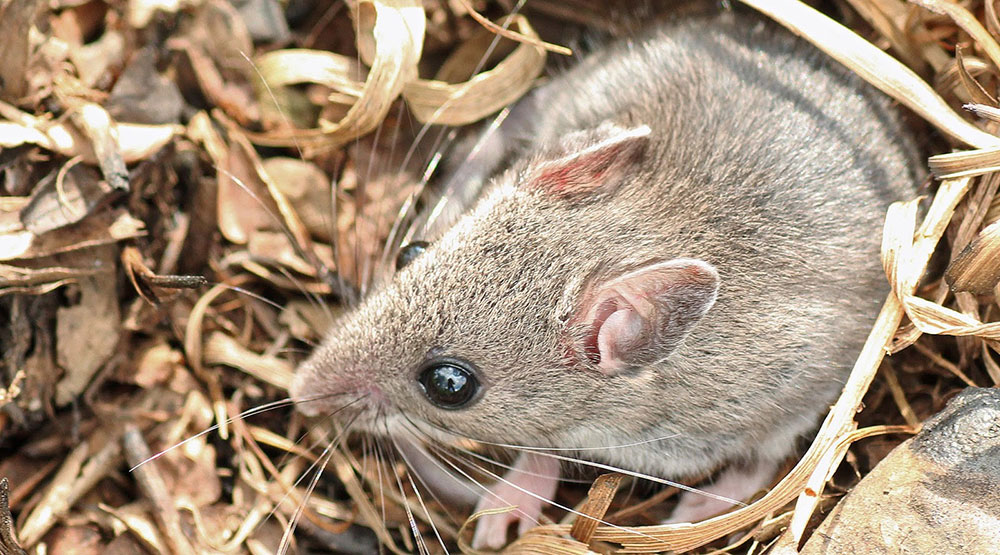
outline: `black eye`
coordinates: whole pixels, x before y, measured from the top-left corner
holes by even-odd
[[[411,262],[417,257],[425,251],[429,244],[423,241],[414,241],[402,247],[397,255],[396,262],[396,271],[400,270]]]
[[[439,358],[424,364],[418,375],[418,380],[427,398],[435,405],[441,408],[451,410],[462,408],[471,401],[479,389],[479,383],[475,375],[471,364],[463,360],[451,358]]]

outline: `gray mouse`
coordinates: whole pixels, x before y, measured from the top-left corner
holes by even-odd
[[[411,452],[432,453],[459,439],[522,449],[505,477],[477,492],[480,509],[517,504],[518,511],[481,518],[474,537],[475,546],[502,546],[512,521],[529,528],[555,491],[562,459],[576,458],[672,480],[720,471],[707,496],[683,495],[671,519],[690,522],[729,508],[722,498],[745,499],[773,480],[778,463],[791,454],[836,397],[889,289],[878,258],[882,222],[890,202],[912,197],[924,176],[923,163],[900,113],[890,100],[804,41],[747,10],[726,10],[656,23],[643,33],[600,49],[532,93],[488,146],[497,170],[476,202],[429,246],[337,321],[313,354],[299,367],[290,393],[307,415],[336,414],[357,429],[393,438]],[[436,463],[437,468],[464,474],[460,465]]]

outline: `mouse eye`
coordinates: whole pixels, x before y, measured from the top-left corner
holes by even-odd
[[[402,247],[396,257],[396,270],[398,271],[407,265],[425,251],[429,244],[423,241],[414,241]]]
[[[462,408],[470,402],[479,390],[480,386],[471,364],[463,360],[451,358],[441,358],[426,363],[421,369],[418,375],[418,380],[426,397],[435,405],[441,408],[451,410]]]

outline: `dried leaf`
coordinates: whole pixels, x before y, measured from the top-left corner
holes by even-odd
[[[117,242],[126,239],[138,237],[144,234],[143,223],[121,210],[115,211],[103,211],[72,226],[38,236],[28,231],[0,234],[0,261],[38,258]]]
[[[67,373],[57,385],[56,404],[62,406],[76,399],[90,382],[96,372],[111,356],[119,341],[121,329],[121,318],[119,310],[116,282],[105,278],[87,276],[79,278],[79,304],[58,310],[56,326],[57,362]],[[106,267],[113,268],[115,264],[115,253],[106,247],[96,255]]]
[[[100,180],[99,174],[90,168],[77,164],[79,159],[69,161],[58,171],[48,175],[36,186],[35,193],[20,212],[20,218],[24,228],[34,234],[39,235],[79,222],[107,202],[114,191],[106,182]]]
[[[402,93],[415,117],[422,123],[450,125],[462,125],[479,120],[510,104],[525,94],[543,70],[546,56],[543,47],[527,43],[518,44],[512,53],[492,69],[477,73],[463,83],[450,83],[449,75],[469,73],[477,66],[495,38],[492,33],[482,30],[478,37],[471,39],[453,54],[453,59],[473,62],[473,67],[459,68],[447,62],[442,69],[448,71],[435,80],[417,79],[407,84]],[[510,19],[519,32],[529,37],[538,38],[524,16],[516,16]]]
[[[371,67],[357,100],[339,122],[320,120],[320,128],[308,130],[289,129],[260,134],[248,133],[250,139],[259,144],[319,149],[337,146],[376,128],[385,117],[392,103],[400,95],[406,83],[417,77],[417,63],[421,55],[426,22],[423,9],[418,0],[369,0],[352,5],[356,11],[360,35],[358,39],[361,55]],[[294,83],[310,82],[315,71],[300,63],[289,63],[287,53],[259,58],[256,62],[262,77],[271,88]],[[328,58],[327,68],[349,66],[342,57],[326,53],[309,55],[313,58]],[[346,78],[320,83],[334,88]],[[281,64],[286,68],[276,77],[274,68]],[[277,55],[283,62],[273,62]]]

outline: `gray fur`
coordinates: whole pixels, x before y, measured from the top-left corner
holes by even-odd
[[[367,393],[364,421],[370,423],[379,404],[393,426],[401,412],[428,431],[427,422],[462,436],[494,442],[559,448],[611,446],[671,435],[667,440],[635,447],[583,452],[583,456],[668,478],[706,472],[729,461],[782,458],[792,451],[795,438],[811,430],[837,394],[888,291],[879,261],[880,228],[889,202],[911,197],[923,174],[922,163],[890,101],[804,42],[754,15],[729,12],[661,25],[644,36],[601,50],[533,94],[534,126],[507,149],[524,154],[496,179],[479,203],[418,258],[338,322],[311,358],[299,369],[291,392],[297,400],[325,393]],[[704,260],[717,269],[721,283],[715,304],[665,361],[633,371],[610,375],[565,362],[567,327],[588,284],[650,263],[684,257]],[[613,192],[573,203],[519,185],[532,162],[560,149],[559,140],[572,131],[594,129],[607,120],[624,127],[651,126],[647,152]],[[477,365],[484,388],[475,404],[455,412],[435,408],[424,398],[416,379],[417,368],[430,354],[460,356]],[[309,413],[324,413],[344,404],[344,396],[300,405]]]

